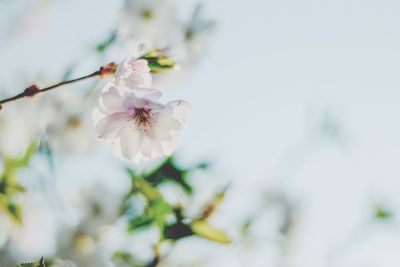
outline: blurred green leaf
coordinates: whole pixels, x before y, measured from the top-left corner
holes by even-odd
[[[116,251],[112,256],[112,261],[116,263],[117,264],[124,264],[133,267],[145,267],[145,264],[140,263],[137,259],[136,259],[129,253],[125,251]]]
[[[191,224],[191,228],[195,234],[206,239],[220,243],[226,244],[232,242],[230,238],[223,232],[222,231],[217,229],[212,226],[206,221],[196,221]]]
[[[392,213],[388,210],[383,207],[379,206],[378,205],[375,209],[375,218],[380,219],[390,219],[392,217]]]
[[[13,195],[11,194],[4,194],[0,193],[0,211],[7,215],[11,220],[18,224],[22,223],[22,208],[18,204],[13,201]]]
[[[181,168],[177,165],[173,157],[168,157],[163,163],[159,165],[160,166],[149,173],[144,175],[144,177],[148,182],[154,186],[158,186],[166,182],[172,182],[180,186],[186,193],[191,194],[193,190],[191,185],[186,181],[186,177],[190,170]]]
[[[139,229],[144,227],[149,226],[153,223],[154,219],[152,216],[145,215],[141,215],[141,216],[133,218],[134,219],[129,220],[128,225],[128,230],[129,232],[133,232]]]
[[[117,34],[114,30],[107,38],[96,46],[96,50],[98,53],[102,53],[109,47],[117,40]]]
[[[35,144],[31,144],[28,148],[26,152],[22,157],[18,158],[12,158],[8,157],[3,159],[3,171],[0,177],[0,210],[3,212],[16,223],[22,223],[22,209],[18,203],[15,200],[16,195],[24,191],[24,189],[17,179],[17,171],[21,168],[28,166],[29,161],[32,156],[36,150]]]
[[[140,177],[136,177],[132,179],[132,185],[131,190],[128,196],[131,196],[135,194],[140,194],[147,200],[147,204],[142,215],[134,216],[129,219],[128,227],[128,231],[132,232],[139,228],[150,225],[155,224],[162,230],[166,223],[168,216],[172,214],[172,207],[165,200],[161,193],[147,181]],[[129,197],[124,200],[123,206],[125,210],[129,204],[125,204],[129,201]]]
[[[23,263],[16,266],[17,267],[45,267],[45,263],[43,257],[38,261],[40,262],[28,263]]]
[[[40,267],[39,263],[23,263],[16,266],[17,267]]]

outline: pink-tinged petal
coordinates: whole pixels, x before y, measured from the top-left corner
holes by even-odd
[[[116,85],[120,85],[125,78],[129,76],[132,72],[132,67],[128,64],[128,60],[124,60],[124,61],[119,64],[118,63],[117,69],[115,73],[115,81]]]
[[[155,111],[159,111],[164,109],[165,107],[165,106],[159,103],[154,102],[150,101],[147,101],[147,102],[144,107],[151,110]]]
[[[130,110],[134,109],[135,108],[144,108],[157,111],[158,110],[163,110],[165,106],[155,100],[143,96],[147,93],[157,94],[158,92],[156,90],[148,89],[135,89],[133,90],[124,92],[123,99],[123,105],[125,109]]]
[[[162,94],[159,90],[155,89],[143,88],[137,88],[131,91],[137,96],[135,97],[142,98],[146,98],[155,102],[160,98]]]
[[[143,59],[136,59],[138,60],[134,60],[131,64],[132,64],[133,71],[143,72],[144,73],[149,73],[150,71],[150,67],[149,69],[147,60]]]
[[[122,156],[128,160],[132,160],[138,154],[142,141],[143,137],[140,132],[135,131],[130,127],[125,127],[121,132],[120,144]]]
[[[101,95],[101,100],[105,108],[109,110],[109,111],[116,112],[124,111],[125,109],[123,105],[123,100],[121,95],[116,87],[111,87],[110,89]]]
[[[179,100],[175,100],[177,101],[172,101],[166,104],[167,109],[170,109],[174,118],[180,121],[183,125],[186,124],[187,119],[189,114],[191,110],[191,106],[187,101]]]
[[[152,77],[150,73],[141,72],[137,71],[132,71],[128,76],[121,79],[126,85],[128,88],[132,90],[138,88],[146,88],[151,87],[152,81]]]
[[[131,119],[130,115],[126,113],[115,113],[108,115],[102,119],[96,124],[95,129],[99,136],[99,138],[108,139],[113,139],[118,137],[118,134],[121,128],[130,123]]]
[[[137,61],[135,58],[131,58],[124,61],[118,65],[115,75],[115,83],[119,86],[124,85],[130,89],[139,88],[144,88],[151,87],[152,82],[152,78],[149,67],[147,65],[147,61],[142,59]]]
[[[138,99],[132,94],[130,93],[128,93],[124,95],[123,104],[124,108],[126,108],[128,110],[133,110],[134,108],[138,108],[140,103]]]

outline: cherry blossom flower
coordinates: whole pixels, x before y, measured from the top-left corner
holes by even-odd
[[[147,88],[151,87],[152,77],[150,73],[150,69],[148,66],[147,60],[139,58],[144,49],[144,45],[139,45],[137,50],[135,54],[129,57],[119,64],[116,71],[115,76],[115,82],[117,86],[123,86],[130,89],[137,88]]]
[[[138,89],[122,92],[112,84],[108,84],[109,89],[104,92],[100,99],[98,109],[94,109],[95,129],[100,138],[112,141],[114,145],[114,152],[121,157],[137,163],[143,160],[153,159],[163,155],[170,155],[175,150],[179,133],[185,124],[190,107],[188,102],[180,100],[176,101],[172,101],[164,105],[157,101],[162,94],[158,90],[152,89]]]

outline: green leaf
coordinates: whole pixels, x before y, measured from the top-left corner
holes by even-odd
[[[129,220],[128,225],[128,232],[132,232],[131,233],[141,228],[146,227],[151,225],[154,220],[154,218],[145,214],[141,216],[133,218],[134,219]]]
[[[199,236],[215,242],[226,244],[232,242],[230,238],[223,232],[217,229],[212,226],[206,221],[196,221],[191,224],[191,227],[194,233]]]
[[[181,168],[177,165],[172,157],[168,157],[160,166],[148,174],[144,175],[144,177],[148,182],[154,186],[158,186],[166,182],[172,182],[180,186],[187,194],[191,194],[193,190],[192,186],[186,181],[186,177],[190,170]]]
[[[23,263],[16,266],[17,267],[39,267],[39,264],[37,263]]]
[[[16,266],[17,267],[45,267],[45,263],[43,257],[38,261],[40,262],[27,263],[23,263]]]
[[[32,143],[28,148],[26,152],[22,157],[18,158],[12,158],[8,157],[3,159],[4,166],[2,174],[0,176],[0,210],[3,212],[16,223],[22,223],[22,208],[15,200],[16,195],[24,191],[24,189],[17,179],[17,171],[21,168],[28,166],[29,161],[36,150],[36,146]]]
[[[172,214],[173,210],[172,208],[159,191],[148,182],[140,177],[134,177],[132,180],[132,186],[130,191],[124,201],[122,205],[122,211],[125,211],[125,215],[129,210],[129,198],[135,194],[141,194],[145,198],[147,202],[143,214],[134,217],[129,219],[128,228],[128,232],[133,232],[138,229],[143,227],[148,226],[155,224],[162,230],[167,221],[168,216]]]

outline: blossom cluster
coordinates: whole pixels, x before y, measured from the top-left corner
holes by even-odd
[[[190,107],[188,102],[181,100],[172,101],[164,104],[159,101],[162,94],[159,90],[151,88],[152,84],[152,78],[147,60],[141,57],[143,50],[143,46],[139,46],[135,54],[129,57],[119,64],[116,70],[114,79],[105,85],[97,107],[93,112],[93,116],[95,123],[95,129],[98,137],[112,142],[115,154],[123,158],[137,163],[143,160],[153,159],[165,155],[171,155],[175,149],[177,144],[177,139],[181,130],[185,125]]]

